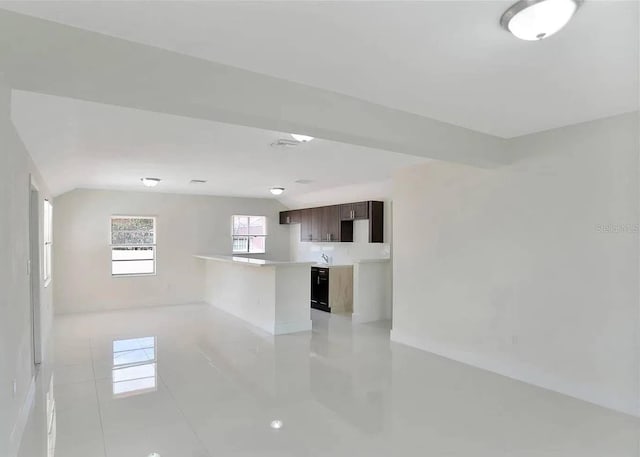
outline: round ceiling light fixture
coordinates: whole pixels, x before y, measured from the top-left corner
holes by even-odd
[[[306,135],[298,134],[291,134],[291,135],[295,140],[299,142],[304,143],[308,142],[314,139],[314,137]]]
[[[275,419],[270,423],[270,427],[275,430],[278,430],[282,428],[283,427],[283,423],[281,420]]]
[[[285,188],[281,187],[272,187],[270,190],[270,192],[274,195],[280,195],[284,192]]]
[[[157,178],[150,178],[146,177],[148,178],[141,178],[141,182],[142,182],[144,186],[149,187],[153,187],[157,186],[161,179]]]
[[[535,41],[544,39],[554,34],[563,28],[571,19],[583,1],[584,0],[520,0],[505,11],[500,20],[500,25],[518,38],[529,41]]]

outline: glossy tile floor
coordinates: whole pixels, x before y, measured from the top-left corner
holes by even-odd
[[[55,362],[53,373],[55,405],[55,457],[145,457],[155,452],[162,457],[307,456],[566,456],[639,457],[640,424],[639,420],[390,342],[388,323],[353,326],[347,318],[313,311],[313,332],[273,337],[245,325],[237,319],[203,305],[196,305],[60,317],[55,321]],[[35,434],[26,434],[21,457],[36,455]]]

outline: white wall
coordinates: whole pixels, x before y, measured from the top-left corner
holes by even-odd
[[[49,195],[47,189],[9,118],[11,91],[0,79],[0,455],[12,457],[16,453],[21,440],[25,423],[32,405],[34,390],[32,358],[30,287],[27,266],[29,255],[29,215],[30,175],[40,191],[40,220],[42,224],[43,199]],[[40,272],[36,271],[41,279],[40,295],[41,303],[41,327],[43,346],[43,357],[48,358],[46,350],[51,328],[52,312],[51,286],[44,288]],[[43,242],[42,225],[39,230],[41,247]],[[15,396],[13,392],[14,380],[16,384]],[[58,279],[53,272],[54,283]]]
[[[54,290],[56,313],[83,312],[145,306],[194,303],[204,301],[204,263],[192,256],[199,253],[231,254],[231,237],[230,232],[231,216],[235,214],[264,215],[268,217],[267,254],[251,256],[279,260],[289,260],[289,235],[286,228],[278,225],[278,213],[285,208],[274,199],[254,199],[165,194],[161,193],[90,190],[81,189],[64,194],[55,199],[54,237],[59,248],[55,260],[55,268],[59,273]],[[157,275],[142,277],[112,277],[110,267],[110,215],[148,215],[157,217]]]
[[[512,139],[507,143],[511,153],[519,158],[513,165],[491,170],[438,162],[418,166],[398,173],[394,180],[394,299],[392,339],[611,408],[640,415],[640,313],[638,287],[639,238],[638,117],[635,113]]]
[[[353,279],[353,308],[352,323],[358,323],[371,322],[390,319],[392,312],[392,266],[390,260],[384,261],[370,261],[358,262],[354,264]]]

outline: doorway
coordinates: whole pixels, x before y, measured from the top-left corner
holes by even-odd
[[[40,207],[40,192],[31,179],[30,188],[29,217],[29,261],[28,268],[30,284],[30,291],[32,347],[32,358],[34,371],[41,364],[42,360],[41,321],[40,273]]]

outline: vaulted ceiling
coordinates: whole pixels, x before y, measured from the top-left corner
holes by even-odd
[[[417,2],[166,2],[162,1],[92,2],[58,1],[0,2],[0,76],[15,89],[12,112],[21,137],[56,194],[76,187],[135,188],[141,176],[162,176],[165,191],[251,196],[263,196],[271,185],[283,185],[295,193],[314,193],[388,179],[395,169],[431,158],[493,166],[512,161],[502,139],[638,110],[638,3],[634,1],[586,1],[566,29],[543,42],[521,42],[499,27],[498,18],[511,1],[447,1]],[[290,132],[307,133],[320,139],[292,149],[273,149],[268,144]],[[207,185],[195,188],[187,182],[194,178],[208,179]],[[309,184],[294,183],[301,178],[314,181]]]
[[[449,1],[414,2],[242,2],[163,2],[75,2],[37,1],[0,3],[2,7],[113,36],[337,92],[489,134],[510,137],[627,112],[638,108],[638,1],[586,1],[565,30],[549,39],[534,43],[521,41],[501,29],[498,22],[502,12],[514,1]]]
[[[319,139],[295,146],[272,147],[280,139],[293,140],[287,132],[278,132],[77,100],[61,97],[16,91],[13,98],[12,116],[17,129],[40,169],[45,171],[50,190],[57,195],[76,188],[96,188],[126,190],[148,190],[141,185],[140,177],[158,177],[163,180],[153,191],[249,197],[271,197],[270,187],[282,186],[287,189],[286,197],[311,193],[343,186],[388,180],[397,168],[422,162],[426,159],[410,155]],[[190,184],[191,179],[207,180],[206,184]]]

